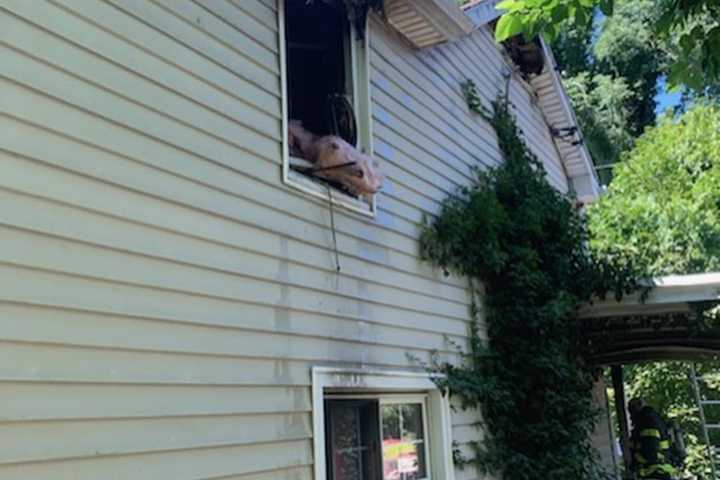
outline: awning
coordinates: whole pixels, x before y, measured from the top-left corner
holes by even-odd
[[[702,274],[659,277],[643,283],[644,287],[635,294],[627,296],[619,302],[612,299],[595,302],[581,309],[580,316],[587,324],[586,334],[591,348],[590,360],[597,365],[623,364],[665,360],[700,360],[720,358],[720,324],[713,313],[720,303],[720,272]]]

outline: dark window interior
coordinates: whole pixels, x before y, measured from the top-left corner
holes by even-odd
[[[327,475],[329,480],[382,480],[382,464],[379,425],[379,404],[377,400],[325,400],[326,430]]]
[[[333,94],[350,94],[346,91],[346,58],[345,39],[348,34],[348,26],[347,17],[341,2],[327,3],[323,0],[314,0],[310,3],[306,0],[286,0],[286,26],[289,118],[301,120],[305,128],[317,135],[326,135],[331,133],[327,117],[327,105],[329,96]]]

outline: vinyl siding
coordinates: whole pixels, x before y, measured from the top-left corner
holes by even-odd
[[[420,51],[413,50],[391,29],[376,19],[372,22],[371,59],[375,154],[381,161],[385,171],[390,173],[390,188],[384,188],[380,209],[389,197],[403,203],[406,192],[423,195],[425,203],[410,202],[409,207],[416,209],[412,217],[417,220],[437,212],[444,197],[472,179],[471,166],[490,167],[500,164],[501,156],[493,130],[481,117],[470,113],[459,85],[467,79],[474,80],[486,106],[499,95],[504,95],[507,82],[503,73],[511,69],[485,28],[456,42]],[[529,147],[546,168],[549,182],[560,191],[567,192],[568,183],[544,117],[530,88],[514,76],[509,85],[509,97]],[[453,420],[453,437],[466,457],[474,456],[470,443],[483,437],[477,427],[478,415],[456,414]],[[483,478],[471,466],[456,472],[457,480]]]
[[[414,52],[376,19],[370,22],[374,148],[388,178],[375,220],[336,210],[337,247],[342,271],[336,274],[328,205],[281,184],[281,100],[276,2],[271,0],[56,0],[50,1],[0,0],[0,263],[0,394],[5,400],[0,415],[0,479],[181,479],[304,480],[312,478],[310,367],[317,364],[417,370],[415,357],[427,362],[433,350],[452,362],[459,357],[448,341],[466,345],[469,299],[464,279],[444,276],[418,260],[417,240],[423,215],[435,215],[445,197],[471,178],[471,165],[495,166],[501,159],[491,129],[479,118],[469,114],[457,86],[469,74],[490,100],[502,80],[503,59],[485,31],[479,31],[457,43]],[[511,97],[532,148],[547,166],[549,178],[561,190],[568,188],[540,115],[526,89],[512,81]],[[454,415],[454,434],[464,450],[477,433],[474,413]],[[477,478],[472,469],[457,473],[460,479]]]

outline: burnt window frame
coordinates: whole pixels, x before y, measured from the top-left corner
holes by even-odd
[[[291,168],[291,164],[305,167],[310,163],[290,156],[288,141],[289,107],[286,24],[286,0],[278,0],[279,56],[281,82],[282,122],[282,181],[287,186],[321,200],[325,203],[330,202],[346,210],[373,218],[377,216],[377,194],[373,194],[370,201],[354,197],[338,189],[319,179],[314,179]],[[361,37],[352,21],[346,20],[347,39],[349,54],[346,61],[347,69],[346,82],[352,87],[351,100],[357,125],[358,149],[364,153],[373,156],[374,152],[372,126],[372,116],[370,92],[370,66],[369,62],[370,34],[370,25]]]

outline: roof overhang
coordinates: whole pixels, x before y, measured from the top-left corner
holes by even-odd
[[[552,135],[559,152],[568,177],[578,198],[584,203],[590,203],[600,197],[601,190],[596,171],[569,97],[563,85],[561,77],[557,69],[557,64],[551,50],[545,41],[541,39],[541,43],[546,57],[544,70],[541,74],[531,78],[530,82],[538,96],[538,103],[550,127]]]
[[[416,48],[421,49],[454,40],[473,31],[475,26],[454,0],[385,0],[384,11],[387,21]]]
[[[584,204],[593,202],[600,196],[601,190],[596,171],[586,145],[573,108],[556,67],[557,63],[549,47],[544,40],[540,39],[545,66],[540,74],[528,76],[528,82],[537,95],[538,105],[548,124],[569,181],[576,196]],[[500,0],[477,0],[464,6],[466,16],[473,21],[477,27],[489,24],[503,14],[496,7]]]
[[[720,330],[716,315],[720,300],[720,273],[660,277],[646,281],[637,293],[625,297],[620,301],[608,300],[598,301],[583,307],[580,312],[580,317],[586,324],[586,332],[593,349],[591,359],[593,363],[601,365],[634,363],[665,360],[700,360],[720,357]]]
[[[483,25],[492,21],[501,16],[502,12],[495,7],[502,0],[474,0],[463,6],[466,14],[475,25]]]

